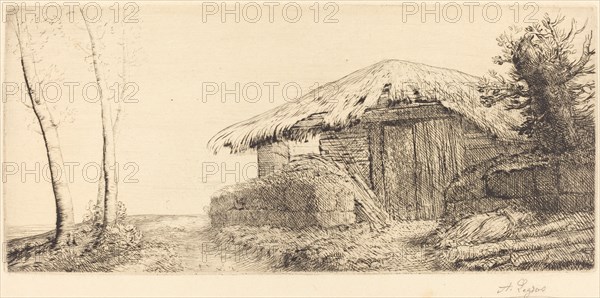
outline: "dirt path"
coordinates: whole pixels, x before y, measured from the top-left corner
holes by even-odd
[[[390,228],[380,233],[370,233],[362,227],[356,227],[343,231],[290,231],[268,230],[258,227],[247,227],[232,229],[226,229],[219,234],[220,238],[232,239],[232,243],[243,243],[248,245],[249,249],[243,250],[239,246],[220,247],[214,242],[216,237],[210,232],[208,218],[204,216],[165,216],[149,215],[131,217],[131,221],[142,230],[145,243],[138,261],[118,266],[114,271],[129,272],[181,272],[185,273],[218,272],[273,272],[286,270],[275,265],[282,257],[274,257],[272,253],[273,248],[291,252],[307,248],[316,252],[312,255],[335,254],[334,250],[344,251],[345,259],[344,264],[314,264],[320,262],[302,254],[296,260],[297,264],[291,264],[288,270],[301,271],[326,271],[337,270],[359,272],[402,272],[433,271],[439,268],[434,252],[430,247],[423,247],[419,242],[438,226],[435,222],[417,221],[396,223]],[[239,253],[248,250],[255,253]],[[246,241],[237,241],[238,236]]]
[[[206,216],[193,216],[179,215],[175,216],[163,215],[142,215],[130,217],[131,223],[137,226],[143,233],[144,245],[141,251],[141,257],[138,262],[126,264],[117,267],[114,271],[123,272],[181,272],[185,273],[208,272],[258,272],[271,271],[271,265],[267,260],[254,258],[238,253],[234,247],[220,247],[210,239],[214,238],[209,229],[210,224]]]

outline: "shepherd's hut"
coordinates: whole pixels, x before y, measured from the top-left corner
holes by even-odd
[[[499,106],[490,108],[482,106],[476,87],[479,78],[459,71],[398,60],[385,60],[354,72],[340,79],[317,88],[294,102],[290,102],[228,127],[216,134],[209,142],[209,148],[215,152],[228,148],[232,154],[252,149],[256,150],[260,177],[278,171],[291,161],[307,153],[314,153],[344,164],[361,176],[375,194],[381,206],[396,220],[411,219],[437,219],[444,211],[444,189],[453,178],[466,167],[492,158],[504,153],[510,154],[520,149],[523,141],[513,129],[523,121],[517,112],[510,112]]]

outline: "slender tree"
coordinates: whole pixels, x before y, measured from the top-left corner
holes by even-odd
[[[595,86],[593,81],[585,83],[580,82],[594,72],[594,66],[591,62],[591,58],[596,52],[590,48],[592,32],[585,36],[580,52],[574,49],[574,39],[585,30],[585,25],[578,29],[574,19],[569,29],[563,29],[559,26],[564,20],[564,16],[552,19],[546,14],[541,22],[527,27],[523,30],[514,26],[498,38],[498,43],[503,49],[502,55],[494,58],[494,62],[500,65],[507,63],[512,65],[508,79],[491,71],[491,79],[485,79],[480,82],[479,91],[483,93],[481,97],[483,103],[490,106],[500,103],[505,104],[506,108],[520,110],[525,119],[519,129],[520,133],[534,139],[543,151],[551,153],[562,153],[576,149],[586,138],[581,137],[584,132],[590,135],[590,126],[593,130],[593,101],[595,95]]]
[[[24,79],[31,105],[40,127],[41,133],[43,137],[49,165],[53,191],[56,207],[56,226],[54,244],[56,245],[73,244],[73,239],[74,217],[72,199],[66,174],[63,170],[64,163],[60,143],[58,131],[58,126],[48,106],[47,106],[41,86],[42,82],[38,78],[36,68],[36,61],[34,52],[30,46],[31,42],[26,20],[19,20],[15,13],[16,36],[21,55],[20,60],[24,76]]]
[[[115,223],[117,218],[117,196],[118,190],[114,130],[114,125],[112,115],[111,101],[108,95],[109,93],[103,71],[98,50],[98,38],[95,31],[91,27],[83,11],[81,11],[86,28],[90,41],[91,53],[93,66],[100,100],[102,125],[103,147],[102,162],[103,160],[104,188],[103,221],[104,228]]]
[[[122,50],[121,65],[121,86],[117,89],[118,93],[116,115],[114,118],[112,125],[113,135],[115,139],[118,131],[118,126],[122,110],[121,101],[124,100],[127,80],[127,73],[128,57],[125,40],[125,28],[126,27],[122,26],[121,45]],[[105,196],[105,188],[106,184],[104,179],[99,179],[98,184],[97,199],[96,206],[104,206]],[[116,140],[114,144],[116,152]],[[115,213],[118,208],[114,207]],[[104,164],[104,157],[103,162]]]

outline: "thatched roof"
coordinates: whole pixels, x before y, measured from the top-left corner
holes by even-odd
[[[241,152],[259,145],[279,140],[299,140],[328,129],[340,129],[357,123],[365,112],[370,108],[381,106],[382,93],[388,100],[387,105],[427,101],[438,101],[446,108],[462,115],[489,132],[503,139],[519,139],[513,128],[523,122],[518,112],[508,112],[499,105],[489,108],[482,106],[476,87],[479,78],[459,71],[399,60],[385,60],[354,72],[340,79],[317,88],[293,102],[289,102],[246,120],[232,125],[217,133],[209,142],[208,146],[215,153],[228,146],[232,153]],[[304,121],[315,122],[316,118],[320,125],[297,125]]]

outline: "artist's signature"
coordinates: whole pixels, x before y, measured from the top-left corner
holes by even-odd
[[[544,285],[536,285],[523,278],[515,282],[510,282],[506,284],[499,286],[497,290],[497,294],[509,294],[518,296],[526,298],[531,296],[535,296],[545,292],[547,287]]]

